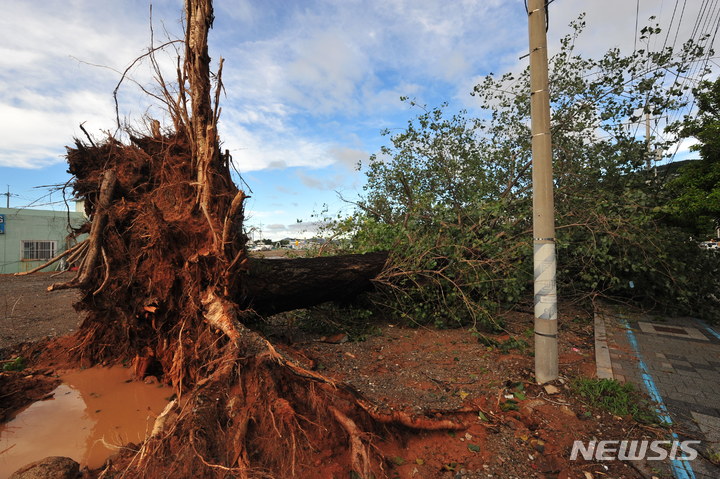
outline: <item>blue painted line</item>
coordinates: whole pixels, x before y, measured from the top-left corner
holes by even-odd
[[[695,319],[695,321],[699,324],[707,331],[712,335],[719,340],[720,340],[720,334],[703,321],[699,319]]]
[[[636,337],[625,318],[620,317],[621,322],[626,331],[629,342],[637,359],[642,378],[646,388],[653,401],[657,403],[658,407],[658,415],[663,422],[669,425],[673,424],[672,420],[645,362],[640,352]],[[696,479],[690,462],[675,459],[671,459],[671,469],[676,479]],[[679,441],[678,435],[673,431],[671,435],[674,441]]]

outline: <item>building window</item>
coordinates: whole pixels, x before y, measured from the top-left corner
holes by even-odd
[[[55,256],[56,248],[56,241],[22,241],[23,251],[22,260],[50,260]]]

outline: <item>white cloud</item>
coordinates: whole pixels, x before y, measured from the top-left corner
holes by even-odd
[[[265,218],[270,218],[285,214],[285,210],[275,210],[271,211],[261,210],[251,210],[245,210],[245,216],[249,219],[257,219],[257,220]]]
[[[290,131],[252,131],[244,127],[235,125],[231,128],[226,126],[221,128],[220,132],[224,149],[229,149],[238,170],[245,172],[254,171],[271,168],[302,167],[322,168],[331,165],[333,160],[328,153],[329,145],[322,142],[304,138]]]
[[[271,23],[265,31],[234,44],[231,50],[221,52],[226,58],[226,85],[235,98],[251,101],[253,108],[259,102],[284,104],[287,112],[313,116],[337,114],[349,117],[402,110],[398,96],[420,94],[421,84],[427,84],[427,80],[454,83],[477,70],[478,66],[510,48],[516,51],[517,37],[511,30],[492,28],[492,23],[516,24],[525,32],[524,15],[508,16],[509,9],[501,2],[447,2],[434,0],[422,2],[345,1],[341,4],[323,1],[305,4],[303,9],[290,4],[282,14],[282,29]],[[268,8],[265,17],[258,13],[256,22],[271,17],[272,8]],[[437,97],[439,92],[435,87],[425,92],[428,97]]]
[[[258,14],[256,6],[252,4],[249,0],[235,0],[229,3],[221,2],[216,2],[215,8],[217,17],[218,11],[223,15],[231,19],[235,22],[241,22],[247,25],[257,18]]]
[[[231,149],[241,169],[248,171],[283,165],[322,168],[334,162],[348,164],[354,145],[305,134],[309,124],[297,124],[298,118],[339,114],[371,127],[375,135],[383,123],[380,115],[405,110],[398,97],[422,93],[418,75],[428,75],[447,81],[462,75],[469,67],[468,50],[477,53],[482,43],[463,40],[472,23],[469,18],[485,15],[486,4],[451,5],[437,1],[416,3],[350,2],[341,5],[323,2],[287,9],[277,25],[279,10],[249,2],[229,4],[218,0],[215,9],[231,19],[223,26],[238,29],[212,33],[225,42],[210,53],[227,57],[224,80],[229,98],[223,103],[222,130],[225,147]],[[147,2],[134,0],[129,7],[107,2],[102,8],[88,1],[62,2],[58,0],[46,2],[41,10],[30,2],[18,2],[5,10],[4,20],[0,20],[0,38],[7,55],[0,55],[0,106],[3,116],[15,113],[14,120],[3,120],[12,133],[0,148],[1,163],[25,167],[34,162],[59,160],[77,125],[86,120],[89,132],[115,127],[111,92],[125,67],[148,47],[149,37],[149,10]],[[121,116],[132,121],[146,112],[150,101],[127,79],[120,92]],[[153,2],[156,42],[162,36],[164,27],[177,32],[181,1]],[[130,73],[138,82],[151,85],[151,74],[145,61]],[[256,33],[238,42],[227,40],[242,33],[244,24]],[[175,65],[171,55],[158,54],[159,61],[170,70]],[[117,72],[90,65],[104,65]],[[37,160],[40,155],[54,160]],[[341,138],[350,133],[339,131]]]
[[[332,191],[344,184],[347,179],[347,175],[335,174],[330,176],[326,174],[316,175],[308,174],[299,169],[296,174],[302,184],[309,188],[324,191]]]
[[[294,58],[285,68],[287,85],[284,95],[298,106],[324,114],[343,108],[354,107],[357,88],[369,70],[368,58],[362,50],[341,31],[320,31],[293,44],[292,49]]]
[[[376,114],[381,113],[390,113],[394,111],[402,110],[406,109],[406,105],[399,98],[406,96],[411,98],[422,93],[423,88],[419,84],[415,83],[401,82],[389,88],[378,87],[375,83],[367,82],[363,87],[363,101],[365,109]]]
[[[240,124],[267,128],[278,131],[286,128],[286,119],[289,113],[284,105],[280,103],[261,104],[253,107],[240,109],[236,108],[232,108],[232,102],[221,119],[222,123]]]
[[[398,99],[406,94],[431,107],[445,100],[460,106],[476,106],[469,94],[477,79],[493,70],[497,73],[523,68],[528,62],[517,58],[527,51],[527,21],[522,3],[499,0],[344,0],[311,0],[300,2],[261,2],[257,0],[215,0],[216,22],[211,34],[211,55],[215,62],[221,55],[226,59],[223,77],[227,98],[222,97],[221,138],[242,172],[305,167],[297,175],[298,182],[325,191],[358,179],[349,173],[382,143],[377,131],[385,127],[402,129],[415,113]],[[122,72],[149,44],[149,1],[47,0],[43,2],[5,2],[0,25],[0,165],[34,168],[62,161],[66,146],[74,136],[83,136],[77,125],[83,122],[92,134],[115,127],[112,91],[119,78],[118,73],[81,62],[103,65]],[[550,7],[550,38],[551,52],[581,10],[588,10],[587,31],[578,42],[578,50],[597,56],[616,44],[632,52],[635,22],[634,2],[615,0],[608,2],[554,2]],[[170,36],[179,36],[182,0],[153,0],[156,41],[165,39],[164,29],[170,30]],[[150,103],[128,79],[120,91],[121,115],[132,123],[146,112]],[[654,12],[667,25],[673,5],[641,2],[640,25]],[[689,2],[679,39],[687,38],[699,9],[698,2]],[[132,78],[151,85],[151,74],[145,61],[131,71]],[[175,62],[172,53],[157,55],[163,67],[172,72]],[[161,117],[156,107],[150,113]]]
[[[292,118],[281,108],[268,108],[261,111],[242,111],[231,108],[223,113],[220,124],[220,132],[223,143],[222,148],[230,150],[237,168],[245,172],[276,168],[305,167],[316,169],[324,168],[336,163],[353,171],[358,161],[366,159],[369,155],[366,151],[340,144],[335,141],[312,137],[294,129],[289,124]],[[350,143],[356,144],[361,141],[355,136],[350,135]],[[251,123],[250,118],[257,118],[260,123]]]
[[[453,81],[466,76],[470,69],[470,64],[469,62],[463,53],[457,51],[451,53],[440,62],[440,71],[443,72],[443,78],[449,81]]]
[[[114,128],[115,119],[112,91],[120,76],[111,70],[122,70],[147,47],[149,41],[148,6],[147,2],[133,1],[133,9],[110,1],[100,9],[95,1],[44,1],[41,9],[35,2],[13,2],[3,6],[3,15],[0,19],[0,44],[12,53],[0,52],[0,127],[4,133],[0,148],[0,165],[24,168],[36,168],[63,161],[64,145],[71,144],[73,136],[81,134],[78,124],[84,122],[91,133]],[[129,89],[120,96],[121,106],[139,105],[137,89]],[[150,81],[149,71],[137,70],[141,81]],[[141,115],[147,106],[133,110],[133,115]],[[147,105],[149,101],[145,97],[142,105]]]
[[[355,170],[360,162],[367,160],[370,155],[365,151],[352,148],[338,146],[331,148],[328,153],[337,161],[337,163],[352,171]]]
[[[292,238],[307,239],[316,236],[319,230],[322,226],[322,223],[318,222],[295,222],[297,223],[283,224],[273,224],[265,226],[262,228],[263,236],[271,239],[275,241],[285,238]]]
[[[296,196],[300,194],[300,193],[296,191],[282,185],[276,185],[275,188],[277,191],[283,194],[288,195]]]
[[[679,141],[681,142],[674,147],[678,150],[671,149],[670,153],[674,153],[680,155],[685,155],[691,153],[691,147],[692,147],[701,143],[695,138],[686,138]]]
[[[0,129],[3,133],[3,143],[0,149],[0,166],[12,166],[24,168],[37,168],[64,161],[65,145],[71,144],[73,137],[82,134],[79,125],[83,120],[96,127],[100,126],[106,128],[110,126],[108,119],[97,115],[97,111],[107,110],[110,105],[94,92],[73,92],[65,98],[47,98],[48,108],[42,108],[43,97],[35,96],[26,104],[20,103],[20,106],[13,106],[5,102],[0,102]]]
[[[308,175],[300,171],[296,172],[298,177],[302,184],[309,188],[321,190],[326,189],[326,180],[313,176]]]

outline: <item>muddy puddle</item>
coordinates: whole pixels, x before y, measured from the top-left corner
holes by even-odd
[[[0,426],[0,479],[5,479],[21,466],[48,456],[66,456],[72,458],[83,466],[94,468],[101,466],[107,457],[114,453],[118,447],[130,442],[137,443],[142,441],[152,428],[155,418],[164,408],[172,392],[170,388],[130,381],[130,370],[120,367],[108,368],[93,368],[80,371],[73,371],[60,375],[63,383],[54,390],[53,398],[34,403],[10,421]]]

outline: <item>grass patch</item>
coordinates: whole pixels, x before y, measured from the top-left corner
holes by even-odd
[[[718,449],[708,448],[707,453],[707,459],[712,463],[717,466],[720,466],[720,449]]]
[[[607,379],[600,379],[578,378],[571,382],[571,388],[573,392],[583,398],[588,405],[605,410],[616,416],[625,417],[630,416],[638,422],[648,424],[660,424],[660,419],[652,403],[648,400],[630,383],[621,383],[615,380]]]

